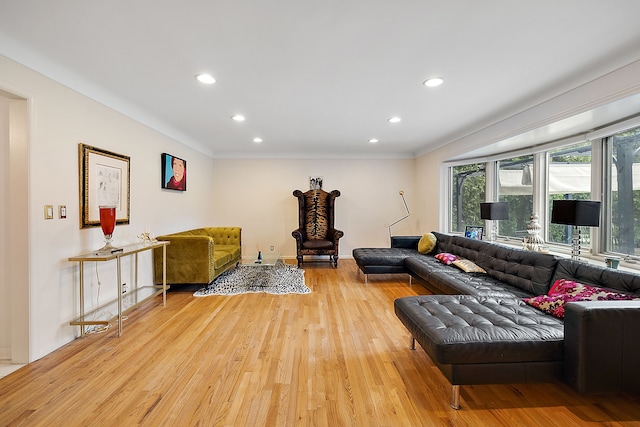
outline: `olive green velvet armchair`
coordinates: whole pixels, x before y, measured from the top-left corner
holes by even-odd
[[[167,247],[166,271],[168,284],[206,284],[210,283],[223,272],[237,264],[241,258],[241,227],[206,227],[157,237],[157,240],[168,241],[172,242]],[[154,279],[156,284],[162,284],[162,249],[154,249]]]

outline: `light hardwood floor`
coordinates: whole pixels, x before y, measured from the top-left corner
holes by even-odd
[[[370,276],[367,285],[349,258],[334,269],[327,263],[305,264],[306,284],[314,291],[307,295],[244,294],[239,296],[194,298],[191,291],[169,292],[167,306],[162,308],[160,297],[132,313],[125,324],[123,337],[118,338],[114,327],[104,334],[81,338],[0,380],[0,425],[49,426],[121,426],[138,425],[197,426],[451,426],[600,425],[617,426],[640,425],[640,397],[631,395],[607,396],[581,396],[563,383],[549,384],[462,386],[460,411],[449,408],[450,385],[421,349],[409,350],[409,334],[393,313],[393,300],[398,297],[428,293],[420,284],[408,285],[408,275]]]

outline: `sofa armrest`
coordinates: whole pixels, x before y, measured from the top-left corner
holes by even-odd
[[[167,282],[172,284],[177,283],[209,283],[213,278],[213,249],[214,243],[211,237],[204,235],[183,235],[177,234],[173,235],[157,236],[158,240],[172,242],[167,247]],[[161,282],[162,267],[161,262],[162,258],[161,253],[161,249],[154,249],[154,269],[155,283]]]
[[[413,249],[417,250],[418,246],[418,242],[419,242],[422,236],[391,236],[391,248],[398,248]]]
[[[597,301],[568,303],[565,307],[564,362],[565,381],[582,393],[640,392],[640,366],[637,362],[637,358],[640,353],[640,301]]]

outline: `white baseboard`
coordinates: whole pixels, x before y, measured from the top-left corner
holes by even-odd
[[[0,360],[11,360],[11,349],[9,348],[0,348]]]

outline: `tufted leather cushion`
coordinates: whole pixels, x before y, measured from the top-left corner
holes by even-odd
[[[581,262],[563,259],[559,262],[554,274],[552,283],[560,279],[564,279],[576,281],[585,284],[631,294],[640,297],[640,275],[613,269],[599,267]]]
[[[405,264],[407,269],[413,276],[421,279],[428,283],[429,288],[439,293],[450,294],[464,294],[489,296],[518,297],[523,298],[533,296],[528,292],[521,289],[504,283],[485,274],[479,273],[466,273],[453,266],[447,266],[438,261],[434,257],[424,256],[413,256],[405,260]]]
[[[404,267],[404,262],[407,257],[417,254],[416,253],[415,249],[395,248],[357,248],[352,251],[354,259],[359,266],[377,265],[394,266]]]
[[[551,255],[538,253],[470,239],[459,236],[451,236],[433,232],[438,241],[438,251],[448,252],[473,261],[485,270],[489,276],[532,295],[541,295],[548,291],[559,258]]]
[[[473,364],[557,361],[562,360],[563,352],[564,325],[562,321],[532,308],[516,298],[485,297],[464,295],[424,295],[396,299],[394,303],[395,312],[398,317],[431,358],[439,364]]]

